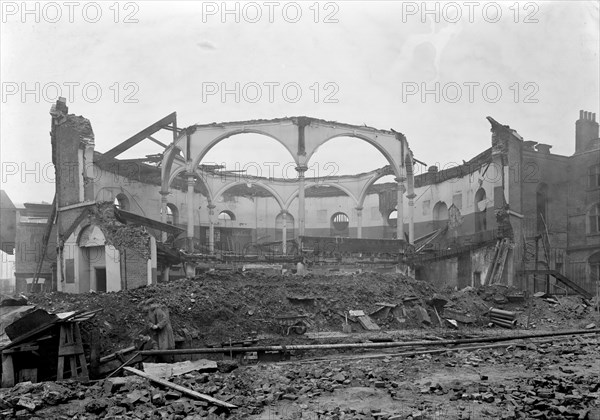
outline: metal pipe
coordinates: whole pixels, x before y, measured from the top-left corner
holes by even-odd
[[[495,342],[532,338],[553,337],[558,336],[600,333],[600,329],[591,329],[587,330],[573,330],[558,332],[516,335],[497,337],[484,337],[468,339],[463,339],[432,341],[396,342],[362,343],[328,344],[322,345],[293,345],[283,346],[279,345],[273,346],[237,347],[205,348],[165,350],[146,350],[138,352],[142,355],[171,355],[194,354],[225,353],[241,353],[263,351],[281,351],[304,350],[352,349],[355,348],[387,348],[417,346],[431,346],[454,345],[472,343]]]
[[[505,319],[503,320],[511,321],[515,319],[515,317],[513,316],[509,316],[501,314],[489,314],[490,318]]]
[[[516,320],[512,321],[496,318],[492,318],[491,321],[492,323],[508,328],[514,328],[516,325]]]
[[[496,315],[496,316],[509,319],[514,319],[516,316],[516,312],[507,311],[491,307],[490,307],[488,312],[492,315]]]

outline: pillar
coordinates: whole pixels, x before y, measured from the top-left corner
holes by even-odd
[[[166,224],[167,220],[167,196],[170,192],[160,191],[161,197],[161,222]],[[165,265],[162,271],[162,281],[165,282],[169,281],[170,268],[169,266]],[[163,231],[161,234],[161,239],[164,245],[167,240],[167,232]]]
[[[403,223],[404,215],[403,202],[403,198],[405,190],[404,182],[405,178],[395,178],[397,185],[397,239],[404,240],[404,230]]]
[[[412,244],[414,243],[414,199],[417,195],[413,192],[412,192],[407,195],[408,200],[409,199],[408,203],[409,225],[409,243]]]
[[[194,240],[194,196],[195,176],[192,172],[187,175],[187,191],[186,195],[187,199],[187,244],[188,252],[194,252],[193,238]]]
[[[362,213],[363,207],[358,206],[357,208],[356,206],[357,216],[357,238],[362,238]]]
[[[305,193],[304,189],[305,185],[305,173],[309,167],[306,166],[299,166],[295,168],[297,170],[299,179],[298,209],[299,231],[299,235],[305,235]]]
[[[287,250],[287,214],[284,210],[284,212],[282,212],[282,254],[286,256]]]
[[[161,222],[166,224],[167,220],[167,196],[170,192],[160,191],[161,197]],[[167,232],[163,231],[161,235],[161,239],[163,243],[165,243],[167,239]]]
[[[214,204],[210,203],[209,205],[208,203],[209,221],[209,248],[210,254],[214,254],[214,208],[216,207]]]

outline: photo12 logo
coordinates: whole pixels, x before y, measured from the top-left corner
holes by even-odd
[[[1,6],[2,23],[62,23],[66,22],[71,23],[81,22],[94,24],[103,21],[109,21],[115,23],[139,23],[137,16],[139,8],[138,2],[79,2],[75,1],[59,2],[26,2],[2,1]]]
[[[87,82],[23,82],[10,81],[1,83],[1,99],[2,103],[7,103],[10,101],[15,101],[23,103],[32,102],[39,103],[41,102],[54,103],[61,97],[65,97],[69,103],[75,103],[79,101],[90,103],[97,103],[104,98],[116,103],[137,103],[140,101],[135,97],[139,91],[139,87],[137,83],[133,82],[115,82],[103,84],[91,81]]]
[[[248,82],[244,83],[238,82],[229,83],[225,82],[202,82],[202,102],[205,103],[212,101],[223,103],[231,102],[236,103],[246,102],[251,104],[262,102],[272,103],[282,101],[288,103],[298,103],[305,94],[308,97],[315,103],[338,103],[339,99],[336,96],[340,90],[338,84],[334,82],[315,82],[304,86],[299,83],[292,81],[283,83],[277,82]]]
[[[403,103],[411,102],[430,103],[466,103],[464,102],[472,103],[482,101],[488,103],[496,103],[500,101],[504,95],[515,103],[538,103],[539,99],[535,96],[539,93],[539,87],[537,83],[533,82],[516,82],[504,85],[492,81],[487,83],[473,82],[452,82],[442,83],[438,82],[432,83],[403,82],[401,92]]]
[[[337,16],[339,9],[339,5],[335,2],[279,2],[275,1],[261,2],[226,2],[202,2],[202,23],[207,23],[216,21],[222,23],[256,23],[263,22],[274,23],[278,21],[294,24],[303,21],[310,21],[314,23],[339,23]]]
[[[481,21],[488,23],[497,23],[504,19],[509,19],[515,23],[538,23],[539,21],[536,16],[540,8],[538,3],[534,2],[497,2],[491,1],[487,2],[471,1],[458,2],[452,1],[445,2],[433,1],[423,1],[419,2],[405,1],[402,4],[401,18],[403,23],[414,21],[425,23],[431,20],[437,23],[443,22],[450,23],[455,23],[467,20],[470,23]]]

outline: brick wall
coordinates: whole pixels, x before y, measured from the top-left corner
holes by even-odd
[[[121,251],[121,278],[124,279],[124,285],[126,289],[131,289],[148,285],[147,284],[148,268],[147,269],[148,260],[136,252],[131,250],[126,250],[125,252]]]

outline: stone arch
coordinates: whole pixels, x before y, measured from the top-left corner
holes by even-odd
[[[179,224],[179,210],[175,204],[169,202],[169,203],[166,204],[167,209],[167,213],[166,218],[168,223],[175,225]]]
[[[368,143],[377,149],[386,159],[389,163],[394,173],[397,177],[401,177],[401,168],[397,164],[388,150],[374,139],[366,135],[353,131],[348,132],[343,132],[334,134],[323,139],[306,154],[305,162],[308,164],[313,156],[318,150],[322,146],[330,140],[340,137],[347,137],[360,139]]]
[[[378,180],[382,178],[390,175],[394,175],[393,170],[391,165],[389,165],[376,171],[376,173],[364,186],[359,195],[358,200],[358,206],[361,207],[364,205],[364,201],[367,195],[367,193],[370,187],[375,184]]]
[[[284,209],[284,205],[283,200],[274,188],[262,182],[251,181],[243,180],[238,180],[240,181],[235,181],[225,185],[215,192],[213,202],[216,202],[221,195],[226,191],[231,188],[237,185],[248,184],[252,184],[262,188],[271,194],[277,202],[282,210]]]
[[[265,136],[274,140],[280,144],[287,150],[294,161],[298,164],[295,151],[291,150],[290,146],[273,134],[259,129],[247,128],[242,128],[240,129],[234,129],[228,132],[222,134],[209,141],[206,145],[202,147],[201,151],[194,156],[192,162],[192,167],[196,168],[207,153],[220,142],[231,137],[242,134],[257,134]]]
[[[328,186],[333,187],[343,192],[353,199],[355,204],[358,205],[358,200],[354,193],[348,188],[342,184],[335,182],[330,183],[316,182],[312,182],[305,185],[305,191],[309,189],[309,188],[327,185]],[[299,190],[297,190],[288,201],[288,205],[298,196]]]

